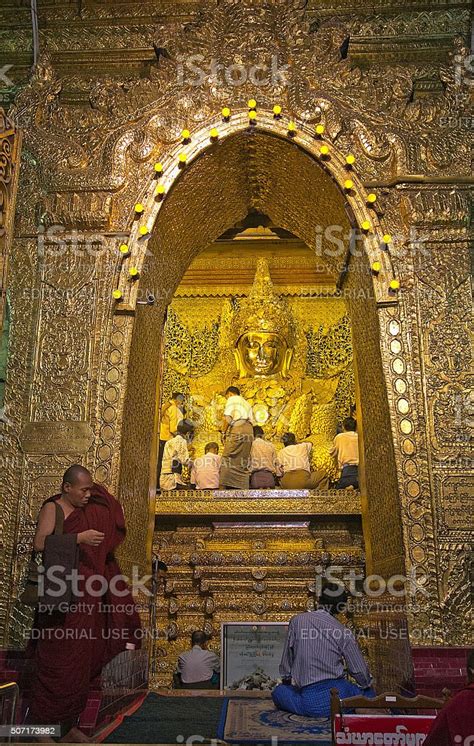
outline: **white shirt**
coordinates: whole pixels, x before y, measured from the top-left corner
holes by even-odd
[[[238,420],[248,420],[253,424],[253,414],[252,407],[241,395],[232,395],[227,400],[224,412],[224,416],[230,418],[232,423]]]
[[[330,452],[331,456],[337,456],[339,467],[341,469],[346,465],[359,465],[358,432],[347,431],[339,434],[335,437],[332,448]]]
[[[264,469],[273,473],[277,473],[277,456],[275,446],[270,442],[258,437],[253,440],[250,453],[251,471],[255,471]]]
[[[183,683],[192,683],[208,681],[211,679],[214,672],[219,672],[220,668],[220,661],[217,655],[212,651],[202,649],[199,645],[195,645],[190,651],[184,653],[179,656],[177,668]]]
[[[308,442],[304,442],[294,445],[290,445],[285,447],[278,452],[277,457],[281,475],[282,475],[289,471],[298,470],[304,470],[311,473],[310,456],[312,448],[312,444]]]
[[[221,463],[221,457],[220,455],[210,452],[194,460],[191,475],[191,483],[196,485],[196,489],[217,489],[219,486],[219,470]]]
[[[186,439],[179,434],[166,442],[163,454],[162,467],[160,477],[160,490],[167,490],[175,489],[177,485],[184,484],[180,474],[175,474],[171,471],[173,461],[185,464],[189,461],[189,454]]]

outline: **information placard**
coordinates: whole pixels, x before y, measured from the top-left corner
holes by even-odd
[[[275,683],[279,676],[279,667],[286,637],[288,623],[233,622],[221,624],[221,656],[222,660],[221,683],[221,689],[249,689],[268,688],[271,682]]]

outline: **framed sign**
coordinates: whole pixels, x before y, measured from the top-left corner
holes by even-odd
[[[221,689],[244,689],[253,690],[274,688],[279,675],[279,667],[286,637],[288,623],[252,622],[231,622],[221,624]]]

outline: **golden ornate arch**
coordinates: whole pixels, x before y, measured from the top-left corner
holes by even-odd
[[[97,39],[89,78],[58,59],[70,41],[68,24],[52,25],[44,53],[8,113],[24,133],[24,151],[9,282],[14,310],[6,403],[13,416],[1,432],[7,467],[1,476],[10,528],[7,551],[13,586],[18,587],[31,539],[37,506],[54,488],[71,458],[89,464],[99,479],[118,489],[132,525],[126,555],[146,562],[144,548],[147,499],[152,498],[146,454],[130,447],[139,432],[129,427],[134,406],[157,396],[139,365],[140,351],[156,344],[154,329],[162,327],[166,296],[150,308],[135,303],[137,291],[146,286],[144,265],[139,280],[126,279],[131,260],[122,261],[117,246],[128,240],[135,263],[139,241],[130,233],[136,196],[153,206],[153,162],[165,159],[169,190],[158,207],[163,218],[174,194],[193,173],[194,164],[219,155],[208,137],[213,123],[226,142],[246,131],[249,123],[245,102],[256,93],[254,87],[215,86],[206,79],[200,87],[187,80],[177,86],[180,58],[197,53],[230,65],[237,53],[250,61],[276,47],[289,71],[286,86],[260,88],[255,131],[296,145],[299,137],[315,148],[314,125],[323,123],[332,161],[326,163],[308,152],[324,168],[337,168],[337,184],[343,185],[345,154],[355,154],[355,193],[348,198],[358,226],[364,221],[366,192],[376,191],[383,218],[377,220],[371,260],[377,261],[378,241],[383,231],[407,235],[413,227],[423,233],[425,253],[386,254],[379,278],[364,276],[376,293],[386,289],[388,278],[400,279],[400,294],[372,306],[370,319],[358,308],[359,322],[378,330],[368,347],[382,357],[383,379],[378,378],[391,411],[386,425],[393,437],[407,566],[426,578],[419,608],[413,611],[411,630],[432,629],[426,643],[463,641],[469,638],[469,544],[472,540],[472,522],[466,504],[472,484],[466,430],[470,420],[467,404],[469,291],[469,237],[466,216],[469,209],[469,132],[449,122],[470,119],[470,87],[459,83],[459,60],[470,54],[462,37],[456,36],[453,10],[446,13],[452,39],[446,39],[446,60],[418,58],[398,63],[389,56],[369,57],[365,66],[340,51],[351,32],[343,22],[321,17],[315,25],[307,8],[294,1],[224,0],[210,11],[193,9],[191,20],[168,16],[164,25],[146,29],[160,54],[140,71],[109,74],[104,50],[114,46],[113,31],[104,32],[102,8],[85,21],[88,33]],[[74,242],[66,237],[64,258],[47,266],[38,261],[38,233],[56,225],[79,231],[85,244],[99,233],[105,251],[88,256],[87,263],[68,253]],[[19,644],[26,613],[12,602],[10,586],[1,590],[1,624]],[[184,126],[190,129],[192,147],[202,148],[176,180],[171,179]],[[226,133],[217,111],[234,103],[236,133]],[[409,20],[410,33],[420,37],[419,49],[427,38],[423,14]],[[169,286],[160,286],[172,295],[179,276],[176,255],[169,253]],[[296,135],[287,135],[288,119],[274,120],[271,109],[278,102],[296,124]],[[403,17],[377,17],[377,28],[405,29]],[[394,546],[381,534],[382,563],[389,572]],[[126,290],[122,306],[110,296],[116,287]],[[252,26],[252,12],[258,5],[260,23]],[[65,302],[61,294],[65,286],[75,289]],[[128,449],[126,469],[121,461],[121,446]],[[159,219],[149,244],[160,234]],[[80,364],[67,353],[76,349]],[[419,82],[426,95],[415,96]],[[144,421],[141,434],[152,430]],[[177,236],[180,226],[168,223]],[[287,217],[277,210],[276,221]]]
[[[257,110],[257,106],[246,111],[238,111],[228,116],[216,115],[204,125],[192,130],[183,130],[186,134],[181,143],[176,143],[161,155],[153,174],[151,165],[147,187],[137,196],[129,238],[123,240],[120,249],[124,254],[114,298],[118,301],[117,310],[125,311],[135,309],[140,283],[129,281],[139,278],[146,255],[147,240],[152,234],[161,209],[170,192],[187,167],[211,150],[218,142],[224,142],[230,137],[250,130],[290,141],[312,157],[324,171],[328,173],[345,196],[357,226],[365,235],[363,246],[373,272],[374,293],[377,303],[394,303],[398,285],[389,249],[391,236],[387,226],[383,226],[383,213],[377,208],[375,191],[367,189],[358,173],[355,156],[349,152],[344,154],[324,134],[325,128],[321,125],[312,126],[295,121],[283,113],[277,115],[267,110]],[[255,118],[248,118],[254,112]]]

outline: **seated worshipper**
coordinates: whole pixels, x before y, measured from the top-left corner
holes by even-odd
[[[462,746],[474,743],[474,648],[468,653],[467,662],[467,685],[450,699],[436,717],[424,742],[424,746]]]
[[[218,444],[214,442],[206,443],[204,455],[194,460],[191,472],[191,483],[197,489],[203,490],[206,489],[218,489],[219,485],[219,473],[221,462],[221,458],[218,454],[219,449]]]
[[[276,482],[277,462],[276,449],[272,443],[264,439],[264,432],[262,427],[258,426],[254,426],[253,431],[254,439],[251,447],[250,458],[251,465],[250,486],[251,489],[258,489],[271,488],[275,487]]]
[[[336,485],[336,489],[347,489],[351,488],[355,489],[359,489],[358,474],[359,453],[358,442],[358,435],[356,431],[356,419],[349,417],[343,421],[343,432],[338,434],[334,439],[333,447],[330,452],[332,456],[336,456],[341,473],[340,477]]]
[[[191,650],[180,655],[178,661],[177,670],[180,676],[182,688],[190,689],[201,689],[218,688],[219,684],[219,679],[220,661],[218,656],[207,648],[209,638],[204,631],[199,630],[192,632],[191,641]]]
[[[250,472],[249,463],[250,452],[253,439],[253,414],[251,405],[240,395],[240,390],[234,386],[230,386],[226,392],[227,401],[224,411],[224,418],[222,428],[224,443],[224,449],[221,463],[219,480],[221,489],[248,489]]]
[[[177,435],[166,442],[163,455],[162,467],[160,479],[160,490],[165,491],[176,489],[184,489],[190,487],[181,474],[184,466],[190,466],[191,463],[188,445],[192,440],[194,433],[193,427],[187,422],[181,421],[177,427]]]
[[[345,609],[347,601],[347,593],[344,588],[336,583],[329,583],[322,590],[317,609],[296,615],[290,621],[279,671],[283,682],[272,691],[273,700],[278,709],[309,717],[330,717],[330,689],[337,688],[342,698],[359,695],[374,698],[375,694],[370,685],[372,680],[366,663],[351,631],[333,617]],[[350,682],[345,676],[345,667],[358,684]]]
[[[120,652],[140,647],[141,632],[140,621],[133,598],[113,553],[125,538],[124,515],[119,502],[102,486],[93,483],[91,475],[82,465],[72,465],[64,474],[60,493],[48,499],[41,508],[34,540],[35,551],[42,551],[56,528],[56,504],[64,513],[62,534],[75,535],[78,547],[78,567],[77,584],[73,600],[68,609],[44,613],[38,605],[28,652],[35,659],[35,674],[32,686],[28,722],[32,724],[60,724],[62,739],[71,742],[88,740],[77,728],[78,719],[86,706],[91,682],[99,675],[104,665]],[[103,582],[87,583],[90,577],[97,578]]]
[[[311,473],[310,459],[312,444],[309,442],[296,443],[296,436],[292,433],[285,433],[282,437],[284,448],[277,453],[278,471],[280,478],[280,486],[285,489],[319,489],[323,490],[328,488],[329,482],[327,475],[322,469]]]
[[[172,398],[164,404],[161,414],[159,446],[157,473],[158,483],[161,472],[164,449],[167,441],[176,436],[178,424],[184,419],[184,396],[181,392],[172,393]]]

